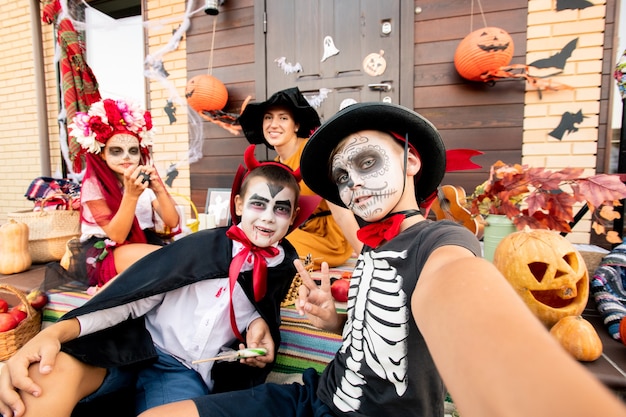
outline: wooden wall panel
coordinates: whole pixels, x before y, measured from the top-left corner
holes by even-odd
[[[413,107],[433,122],[439,129],[448,148],[472,148],[484,151],[485,155],[473,159],[484,167],[480,170],[446,174],[444,182],[464,186],[468,194],[486,178],[490,164],[499,159],[509,162],[521,161],[525,82],[513,80],[501,81],[493,85],[466,81],[459,76],[454,67],[453,56],[459,43],[470,31],[484,26],[483,14],[488,26],[501,27],[511,34],[515,47],[512,63],[524,63],[526,51],[527,0],[481,0],[483,15],[477,5],[471,17],[471,2],[461,1],[420,0],[413,3],[422,10],[413,16],[413,65],[408,71],[412,77]],[[225,83],[229,92],[229,102],[224,110],[238,113],[245,98],[264,91],[264,74],[255,74],[260,69],[255,61],[263,52],[263,40],[254,40],[263,33],[255,24],[262,12],[253,6],[263,4],[256,0],[225,1],[217,18],[213,57],[213,74]],[[203,159],[191,166],[192,197],[198,208],[203,208],[207,187],[230,187],[232,177],[247,143],[243,135],[235,136],[208,122],[204,122]],[[610,91],[615,60],[613,50],[616,0],[606,0],[607,10],[600,118],[597,169],[603,173],[607,167],[611,129],[609,124],[611,115]],[[192,18],[192,25],[187,34],[187,59],[189,77],[205,72],[208,68],[212,31],[212,17],[199,14]]]
[[[526,28],[527,2],[519,0],[504,2],[493,0],[481,1],[484,14],[476,7],[472,16],[470,2],[443,2],[430,0],[415,2],[421,9],[421,13],[416,14],[414,32],[414,109],[425,116],[439,129],[447,149],[470,148],[480,150],[486,154],[472,159],[484,168],[465,172],[445,174],[444,182],[464,187],[469,194],[487,178],[489,166],[499,159],[509,162],[521,162],[521,156],[525,85],[523,81],[510,80],[498,82],[494,85],[464,80],[457,72],[454,66],[454,55],[459,44],[471,31],[487,26],[501,27],[510,34],[514,44],[514,53],[511,63],[524,63],[526,51]]]
[[[188,79],[200,74],[208,73],[211,55],[211,42],[214,45],[211,74],[223,82],[228,90],[229,96],[228,102],[224,110],[230,113],[239,113],[243,102],[247,96],[254,96],[255,86],[255,70],[254,0],[225,1],[217,17],[200,14],[195,15],[192,19],[191,26],[187,33],[187,55]],[[243,151],[248,144],[243,135],[234,135],[212,123],[203,120],[202,124],[203,144],[202,148],[203,154],[202,159],[190,165],[191,197],[201,213],[204,208],[208,188],[230,188],[235,171],[242,161]],[[213,41],[213,19],[216,19],[215,39]]]

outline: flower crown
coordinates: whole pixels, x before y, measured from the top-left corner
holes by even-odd
[[[125,133],[137,137],[142,148],[146,149],[152,145],[154,135],[150,111],[145,110],[139,105],[129,100],[120,100],[105,99],[91,104],[87,113],[77,112],[72,122],[68,127],[70,136],[74,137],[84,151],[98,154],[106,143],[114,134]]]

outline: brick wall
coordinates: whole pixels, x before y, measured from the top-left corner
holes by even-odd
[[[30,10],[31,2],[27,0],[0,0],[0,13],[3,23],[0,29],[0,98],[0,179],[0,222],[6,221],[6,213],[16,210],[29,208],[33,206],[23,195],[32,179],[41,175],[41,165],[38,122],[37,117],[37,101],[35,83],[34,52]],[[45,49],[46,93],[48,97],[50,133],[51,138],[59,136],[55,133],[56,107],[56,92],[54,86],[54,67],[52,62],[53,50],[51,28],[42,27]],[[51,140],[49,146],[52,157],[50,163],[53,172],[60,164],[58,140]]]
[[[165,179],[166,171],[171,164],[177,164],[178,175],[170,191],[188,196],[190,195],[189,165],[185,162],[188,158],[189,142],[189,132],[186,101],[184,96],[187,79],[186,52],[186,37],[184,33],[177,48],[171,50],[167,46],[172,38],[172,34],[183,22],[185,12],[186,2],[178,0],[147,0],[144,19],[150,23],[147,27],[147,41],[148,47],[147,54],[160,57],[166,70],[169,74],[164,85],[160,80],[150,80],[148,88],[149,105],[153,118],[153,123],[157,128],[157,134],[154,147],[154,163],[163,179]],[[175,104],[176,110],[176,123],[170,124],[164,109],[168,99],[180,100]],[[186,218],[190,219],[193,215],[190,210],[189,205],[184,199],[175,196],[176,201],[186,208]]]
[[[538,59],[547,58],[558,52],[571,40],[578,38],[577,46],[565,66],[562,73],[553,77],[554,81],[565,84],[574,88],[547,92],[541,95],[530,89],[526,92],[523,143],[523,163],[533,166],[541,166],[551,169],[559,169],[569,166],[583,167],[587,176],[595,173],[598,135],[598,116],[600,111],[601,83],[605,17],[606,9],[604,0],[594,0],[594,6],[581,10],[554,11],[554,0],[529,0],[526,62],[530,63]],[[579,131],[567,133],[559,140],[548,135],[560,122],[562,114],[566,112],[577,113],[580,109],[584,115],[583,123],[577,124]],[[590,216],[587,215],[567,238],[575,243],[589,243]]]

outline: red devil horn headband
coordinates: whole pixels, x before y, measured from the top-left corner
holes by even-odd
[[[290,169],[289,167],[279,162],[271,161],[265,161],[261,163],[256,159],[254,154],[255,150],[255,145],[251,145],[247,147],[244,153],[244,162],[249,172],[256,168],[262,165],[273,165],[278,166],[284,169],[289,170],[296,179],[298,183],[302,180],[299,167],[295,171]]]
[[[300,169],[293,170],[286,165],[275,161],[265,161],[261,162],[257,161],[254,155],[255,145],[249,145],[244,153],[244,161],[245,167],[240,165],[236,173],[231,191],[230,206],[232,220],[237,218],[235,211],[235,197],[240,191],[244,179],[250,171],[261,166],[272,165],[277,166],[292,174],[298,183],[301,181]],[[319,199],[313,207],[316,207],[319,203]],[[302,202],[302,195],[299,201]]]

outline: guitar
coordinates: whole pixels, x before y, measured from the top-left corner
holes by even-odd
[[[464,226],[474,233],[478,239],[482,239],[484,228],[484,219],[480,214],[475,216],[465,207],[466,199],[466,194],[463,188],[450,185],[444,185],[437,188],[437,197],[432,204],[431,209],[435,213],[437,220],[441,220],[445,219],[453,221]]]

